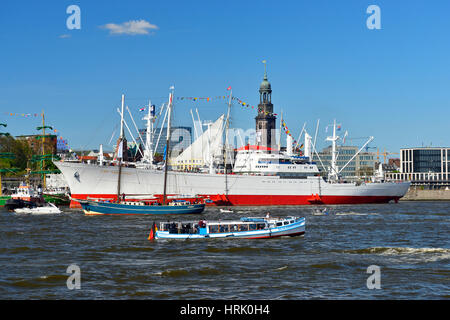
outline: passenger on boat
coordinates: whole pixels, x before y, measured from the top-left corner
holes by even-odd
[[[206,222],[204,220],[200,220],[198,223],[199,228],[203,228],[206,227]]]
[[[270,217],[270,212],[267,212],[266,217],[266,219],[269,219]]]

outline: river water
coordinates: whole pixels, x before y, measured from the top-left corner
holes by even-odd
[[[171,240],[147,241],[152,221],[166,221],[167,217],[141,216],[86,216],[79,210],[63,208],[63,214],[43,215],[16,214],[2,211],[0,215],[0,299],[284,299],[450,299],[450,202],[404,202],[398,203],[363,205],[327,206],[328,215],[320,215],[319,207],[234,207],[234,213],[220,213],[218,208],[207,208],[202,217],[211,220],[265,215],[268,209],[272,216],[306,216],[306,233],[304,237],[283,238],[264,240],[214,239],[181,241]],[[67,268],[71,265],[79,266],[80,288],[69,290],[67,284],[68,277]],[[170,216],[171,220],[198,220],[200,216]],[[368,277],[372,285],[378,282],[378,288],[368,289]],[[379,269],[375,272],[367,267],[374,265]]]

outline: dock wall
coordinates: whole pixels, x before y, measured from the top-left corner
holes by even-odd
[[[423,190],[419,188],[411,187],[403,198],[400,199],[400,201],[450,201],[450,190],[441,189],[431,190]]]

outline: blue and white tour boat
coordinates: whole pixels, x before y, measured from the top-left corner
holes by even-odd
[[[238,220],[227,220],[209,221],[205,220],[184,222],[161,222],[158,228],[155,222],[150,230],[149,240],[158,239],[178,239],[182,240],[191,239],[220,238],[232,238],[255,239],[273,238],[277,237],[290,236],[290,237],[304,235],[305,231],[305,217],[294,217],[290,216],[281,218],[259,217],[245,217]]]

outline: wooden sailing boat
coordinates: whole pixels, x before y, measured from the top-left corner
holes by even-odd
[[[121,183],[122,161],[125,149],[123,145],[125,140],[124,138],[123,121],[124,95],[122,97],[121,132],[117,148],[118,170],[117,201],[91,200],[73,199],[80,203],[86,215],[107,214],[111,215],[150,214],[197,214],[203,212],[205,208],[205,203],[203,198],[195,197],[189,200],[183,200],[169,199],[167,195],[167,180],[169,153],[170,139],[171,112],[173,103],[173,90],[169,95],[167,134],[164,173],[164,184],[162,201],[158,198],[148,200],[134,201],[125,201],[125,194],[121,194]]]

